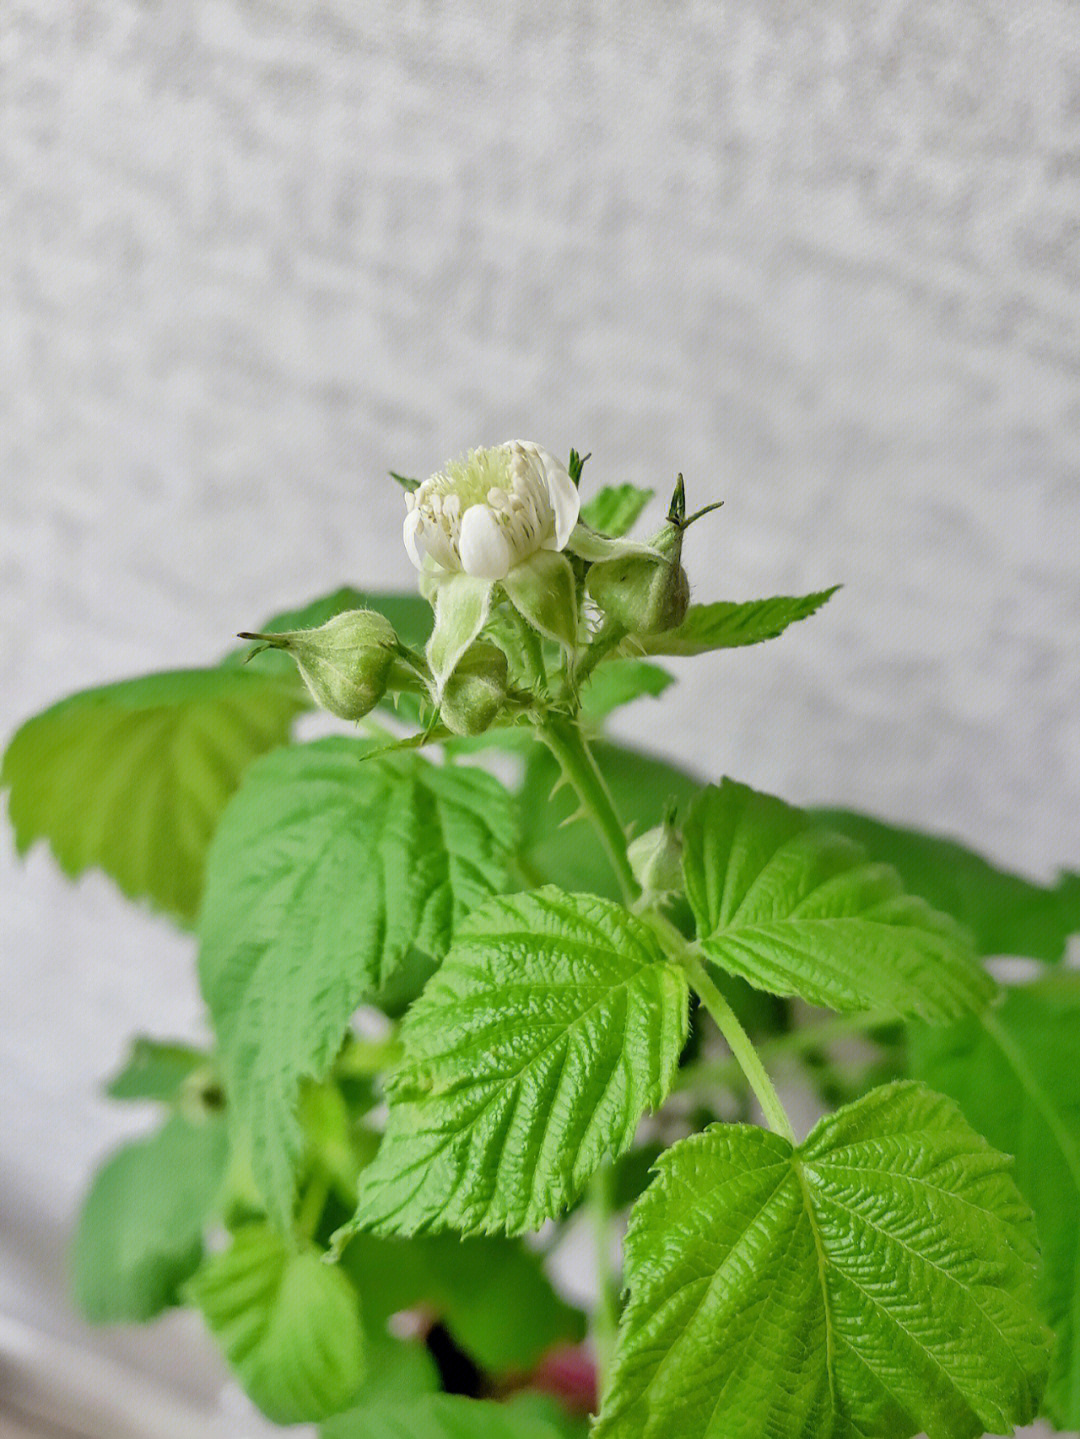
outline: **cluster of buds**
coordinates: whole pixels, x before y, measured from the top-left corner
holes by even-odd
[[[506,627],[491,624],[500,606],[504,606],[504,619],[531,636],[534,647],[551,640],[563,648],[572,682],[579,648],[591,640],[580,611],[584,595],[602,615],[594,660],[625,638],[652,636],[680,625],[689,606],[689,583],[682,565],[682,539],[687,526],[715,505],[686,518],[683,479],[679,475],[665,523],[646,543],[604,537],[580,522],[579,463],[573,476],[549,452],[530,442],[510,441],[452,463],[409,491],[402,538],[435,614],[434,630],[423,655],[405,646],[383,614],[364,609],[346,611],[317,628],[272,634],[242,633],[260,649],[275,648],[291,655],[316,704],[342,719],[358,722],[389,693],[408,692],[426,697],[445,732],[458,735],[481,734],[502,715],[516,715],[547,702],[543,677],[522,689],[512,678],[505,645]]]

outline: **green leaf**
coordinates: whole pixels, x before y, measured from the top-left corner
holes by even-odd
[[[513,606],[532,628],[568,649],[576,647],[578,635],[578,610],[576,584],[571,564],[563,553],[541,549],[506,575],[501,584]]]
[[[1045,1374],[1048,1338],[1033,1312],[1036,1251],[1032,1220],[1009,1174],[1009,1163],[969,1127],[952,1102],[912,1083],[882,1088],[822,1121],[798,1149],[777,1135],[745,1125],[718,1125],[673,1146],[658,1160],[659,1175],[634,1211],[625,1250],[629,1292],[610,1386],[595,1433],[598,1439],[760,1439],[761,1435],[901,1439],[923,1429],[930,1439],[965,1439],[988,1431],[1002,1435],[1035,1416]]]
[[[203,1232],[222,1187],[227,1156],[224,1125],[216,1120],[196,1125],[174,1116],[151,1137],[120,1148],[97,1172],[82,1209],[71,1253],[73,1296],[84,1317],[94,1322],[142,1322],[177,1301],[177,1289],[201,1263]]]
[[[820,608],[841,586],[834,586],[826,590],[799,597],[779,596],[764,600],[744,602],[720,602],[691,606],[683,622],[676,628],[656,635],[640,637],[640,646],[650,655],[696,655],[718,649],[755,644],[779,636],[790,624],[808,617]]]
[[[486,1400],[475,1400],[456,1395],[440,1394],[409,1400],[386,1400],[338,1417],[321,1428],[321,1439],[562,1439],[563,1431],[548,1419],[519,1406]]]
[[[674,677],[661,667],[642,660],[630,659],[619,659],[598,665],[581,692],[583,719],[592,724],[597,724],[615,709],[644,696],[659,697],[674,681]]]
[[[439,1229],[522,1232],[535,1229],[570,1203],[609,1153],[616,1156],[630,1146],[642,1113],[662,1102],[669,1089],[687,1032],[687,985],[682,972],[666,960],[650,928],[617,906],[600,899],[548,889],[491,900],[465,921],[447,958],[403,1023],[404,1062],[392,1078],[390,1115],[378,1157],[361,1176],[358,1214],[338,1239],[365,1227],[387,1234]]]
[[[259,633],[274,633],[319,627],[346,610],[365,609],[378,611],[389,620],[402,643],[421,650],[431,634],[433,619],[431,605],[417,593],[390,593],[368,592],[346,586],[297,608],[277,613],[254,627]],[[252,657],[249,643],[242,648],[231,650],[222,663],[228,666],[249,663],[254,671],[277,672],[296,680],[296,665],[286,652],[266,649]]]
[[[1039,1289],[1044,1316],[1058,1335],[1044,1407],[1061,1429],[1080,1430],[1080,1086],[1077,1063],[1077,1039],[1080,1034],[1080,976],[1063,973],[1008,992],[1002,1005],[945,1030],[911,1029],[910,1060],[913,1073],[957,1100],[971,1124],[998,1148],[1015,1156],[1015,1180],[1034,1212],[1044,1258]]]
[[[620,537],[628,533],[654,496],[655,490],[640,488],[629,483],[603,488],[581,507],[581,519],[596,532],[612,537]]]
[[[1055,885],[1042,885],[992,865],[984,857],[953,840],[898,827],[867,816],[833,808],[813,811],[822,823],[862,844],[873,857],[895,866],[907,888],[964,924],[972,932],[979,953],[986,955],[1019,955],[1056,963],[1063,958],[1069,937],[1080,932],[1080,874],[1061,872]]]
[[[133,1042],[130,1053],[123,1067],[109,1082],[105,1092],[111,1099],[171,1103],[177,1100],[186,1081],[208,1063],[208,1055],[185,1044],[164,1042],[138,1036]]]
[[[463,914],[504,884],[514,829],[510,797],[496,779],[477,768],[438,767],[412,754],[366,760],[367,746],[352,739],[332,738],[279,751],[253,766],[214,839],[201,924],[200,980],[217,1032],[233,1123],[250,1139],[256,1179],[284,1226],[289,1216],[300,1141],[294,1111],[300,1078],[320,1078],[332,1063],[354,1009],[393,983],[413,948],[441,956]]]
[[[980,1006],[994,993],[994,983],[975,961],[966,938],[955,922],[902,891],[898,875],[888,866],[872,863],[860,847],[815,825],[809,816],[779,800],[727,779],[719,787],[709,786],[693,804],[683,827],[685,884],[704,954],[720,967],[771,993],[794,996],[841,1011],[870,1009],[942,1023]]]
[[[129,898],[143,897],[185,920],[194,919],[201,895],[205,854],[219,816],[250,761],[286,741],[295,716],[309,705],[293,681],[232,668],[159,673],[79,693],[27,721],[16,733],[4,757],[0,785],[10,787],[9,810],[19,854],[44,837],[64,871],[73,877],[94,866],[106,871]]]
[[[529,1370],[550,1349],[558,1343],[578,1343],[584,1336],[584,1316],[556,1295],[538,1257],[519,1242],[496,1236],[461,1239],[454,1235],[422,1235],[405,1240],[360,1233],[353,1237],[341,1259],[361,1294],[365,1316],[378,1323],[394,1313],[422,1305],[444,1324],[458,1345],[490,1374]]]
[[[266,1225],[251,1225],[237,1232],[229,1249],[210,1258],[186,1285],[186,1298],[199,1308],[209,1329],[249,1397],[272,1420],[280,1424],[320,1420],[349,1406],[363,1379],[362,1332],[357,1297],[345,1276],[313,1250],[291,1251],[283,1237]]]

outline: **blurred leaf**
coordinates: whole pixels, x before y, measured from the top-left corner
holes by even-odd
[[[596,725],[615,709],[642,697],[659,697],[674,681],[674,677],[658,665],[636,659],[617,659],[598,665],[582,689],[582,715],[587,723]]]
[[[133,1041],[129,1056],[121,1070],[109,1081],[105,1093],[114,1100],[147,1100],[170,1103],[177,1099],[186,1080],[209,1062],[209,1055],[185,1044],[165,1042],[139,1036]]]
[[[582,505],[580,519],[591,528],[601,534],[613,537],[620,537],[628,533],[655,494],[655,490],[640,488],[628,483],[603,488],[587,502]]]
[[[390,1399],[341,1415],[321,1428],[321,1439],[564,1439],[565,1431],[540,1414],[514,1405],[444,1394],[422,1396],[408,1401]]]

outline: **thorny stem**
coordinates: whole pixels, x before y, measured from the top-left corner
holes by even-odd
[[[577,795],[582,812],[593,824],[618,879],[625,903],[630,907],[640,893],[627,856],[627,839],[606,783],[576,722],[550,714],[537,731],[559,764],[565,778]]]

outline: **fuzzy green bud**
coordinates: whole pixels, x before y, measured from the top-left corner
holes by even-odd
[[[274,634],[243,633],[240,638],[260,640],[262,647],[284,650],[293,658],[316,703],[339,718],[356,721],[367,714],[385,695],[399,645],[395,629],[384,616],[375,611],[351,610],[339,614],[319,628]]]
[[[669,803],[661,824],[637,837],[629,844],[627,852],[632,871],[646,897],[660,897],[682,890],[682,838],[675,826],[675,806]]]
[[[503,651],[493,644],[478,641],[467,650],[446,682],[441,699],[440,718],[450,731],[463,736],[480,734],[492,724],[506,701],[508,668],[507,659]]]

